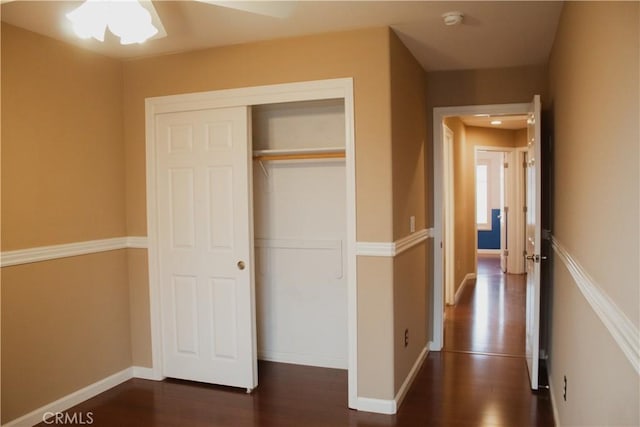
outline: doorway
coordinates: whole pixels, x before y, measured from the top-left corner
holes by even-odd
[[[167,131],[157,127],[157,121],[164,116],[183,113],[188,115],[203,111],[214,112],[223,109],[245,109],[245,117],[249,116],[243,131],[251,136],[251,107],[290,103],[339,99],[344,110],[342,131],[344,143],[342,147],[344,202],[341,208],[343,215],[343,242],[340,251],[345,281],[345,290],[346,324],[342,325],[346,339],[342,363],[348,368],[348,407],[357,408],[357,362],[355,228],[355,169],[353,113],[353,79],[334,79],[330,80],[266,86],[151,98],[146,102],[147,128],[147,211],[149,250],[149,280],[152,344],[152,360],[154,379],[165,378],[165,351],[162,343],[172,339],[165,337],[164,325],[172,320],[163,312],[163,304],[168,297],[163,295],[162,242],[160,228],[163,224],[159,219],[161,195],[158,180],[162,174],[158,160],[160,149],[157,145],[158,134]],[[243,298],[241,306],[249,327],[243,332],[225,337],[223,344],[228,350],[242,348],[247,362],[243,364],[245,373],[254,379],[245,386],[248,390],[257,385],[257,338],[255,272],[255,247],[265,242],[254,243],[254,234],[251,145],[250,141],[236,159],[248,173],[241,173],[239,178],[247,181],[247,189],[235,194],[230,191],[221,192],[220,202],[238,198],[244,200],[249,220],[245,225],[249,236],[246,243],[250,248],[248,257],[232,261],[233,267],[249,277],[248,298]],[[202,300],[195,290],[197,286],[185,279],[182,288],[190,292],[182,292],[177,301],[191,324],[205,324],[212,319],[189,319],[187,305],[198,306]],[[206,135],[218,134],[220,143],[209,143],[209,149],[229,146],[225,138],[232,132],[224,119],[215,124],[204,123],[201,127]],[[223,316],[233,324],[232,317],[240,313],[230,304],[223,304],[213,316]],[[218,173],[231,183],[235,162],[208,173]],[[177,126],[173,129],[176,135],[185,135],[185,144],[175,145],[180,149],[189,149],[189,128]],[[220,281],[219,290],[229,297],[227,301],[233,301],[235,293],[230,281]],[[203,202],[186,196],[185,203],[175,203],[175,206],[197,206]],[[186,338],[192,338],[189,322],[183,321],[180,326]],[[236,384],[232,379],[225,384],[245,387],[243,382]],[[194,344],[189,349],[196,355],[200,347]],[[189,173],[185,172],[182,182],[190,183]],[[216,182],[209,180],[210,188],[216,188]],[[212,232],[214,237],[227,237],[224,233],[216,234]],[[185,235],[193,235],[187,226]],[[210,281],[215,290],[216,281]],[[242,340],[241,346],[234,340]]]
[[[535,251],[540,243],[539,203],[530,204],[531,200],[539,199],[538,184],[536,180],[531,186],[527,185],[527,200],[535,215],[530,212],[526,217],[527,242],[532,248],[522,255],[522,259],[526,255],[527,280],[526,291],[526,344],[527,360],[532,388],[537,389],[538,364],[539,302],[539,261]],[[540,100],[537,94],[531,104],[511,104],[476,106],[434,108],[434,141],[443,141],[444,124],[451,128],[458,125],[449,121],[458,117],[466,117],[472,120],[488,120],[493,125],[501,124],[501,118],[507,118],[518,116],[525,118],[527,128],[525,142],[528,152],[535,152],[535,158],[539,160],[540,122]],[[445,284],[443,279],[445,252],[444,214],[446,184],[443,145],[436,142],[434,146],[434,235],[435,239],[434,256],[433,330],[432,350],[442,350],[444,343],[444,294]],[[476,278],[477,266],[477,239],[476,220],[459,221],[456,217],[455,285],[461,290],[467,282]],[[465,161],[456,160],[461,164],[460,175],[456,177],[456,190],[462,188],[471,191],[473,202],[458,203],[458,195],[456,191],[456,215],[475,217],[475,187],[475,166],[475,157],[469,154],[469,145],[456,143],[455,147],[463,153],[455,156],[467,157]],[[526,168],[528,181],[536,176],[540,164],[529,160],[522,168]],[[466,134],[462,132],[462,139],[466,139]]]

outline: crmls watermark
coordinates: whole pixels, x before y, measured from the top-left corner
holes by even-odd
[[[93,416],[94,416],[93,412],[75,412],[71,413],[67,412],[46,412],[43,416],[43,423],[50,425],[89,425],[93,424],[94,420]]]

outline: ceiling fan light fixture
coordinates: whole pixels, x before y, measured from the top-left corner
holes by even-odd
[[[86,0],[81,6],[66,15],[72,23],[74,31],[80,38],[94,38],[102,42],[107,28],[115,35],[119,37],[122,45],[137,43],[142,43],[159,32],[153,24],[151,14],[136,0]]]
[[[66,14],[67,19],[72,22],[72,27],[76,35],[83,39],[93,38],[100,41],[104,41],[104,37],[107,26],[107,13],[106,2],[95,0],[87,0],[74,10]]]

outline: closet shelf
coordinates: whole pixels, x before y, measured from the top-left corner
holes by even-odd
[[[295,149],[284,150],[280,149],[266,150],[257,150],[253,152],[253,159],[260,161],[291,160],[325,159],[336,158],[345,158],[345,149],[341,147],[331,147],[329,148]]]

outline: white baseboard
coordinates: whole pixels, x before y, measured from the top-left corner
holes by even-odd
[[[561,427],[559,415],[558,410],[557,401],[555,397],[553,385],[551,381],[551,377],[550,373],[548,374],[549,390],[551,403],[554,420],[554,423],[556,427]]]
[[[123,370],[74,392],[57,400],[9,422],[2,427],[17,427],[32,426],[42,422],[45,416],[51,413],[62,412],[114,387],[132,378],[133,372],[133,368],[127,368]]]
[[[393,400],[378,399],[361,397],[357,397],[357,410],[367,412],[386,414],[395,414],[402,403],[413,382],[424,362],[432,344],[430,341],[422,350],[419,355]]]
[[[357,400],[357,410],[360,411],[391,415],[396,413],[396,404],[395,400],[377,399],[372,398],[358,397]]]
[[[500,255],[501,253],[501,249],[477,249],[477,254],[497,255]]]
[[[149,380],[160,381],[164,379],[164,377],[156,375],[153,369],[145,367],[133,366],[132,369],[132,374],[133,378],[136,378]]]
[[[401,405],[408,391],[424,362],[427,356],[429,351],[428,349],[429,343],[426,344],[428,345],[423,348],[411,369],[408,374],[405,380],[398,391],[395,397],[395,401],[396,411]]]
[[[345,359],[341,359],[328,357],[324,357],[316,355],[309,355],[292,353],[276,352],[260,350],[258,352],[258,359],[267,361],[300,365],[339,369],[348,369],[348,361]]]
[[[460,297],[465,287],[469,280],[472,280],[476,278],[476,274],[474,273],[468,273],[463,279],[455,294],[454,299],[454,304],[457,304]]]

